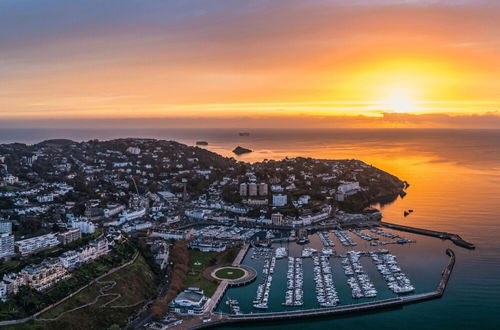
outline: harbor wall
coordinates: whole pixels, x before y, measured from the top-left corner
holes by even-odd
[[[451,240],[455,245],[469,249],[475,249],[475,245],[462,239],[458,234],[454,234],[446,232],[442,232],[413,227],[400,225],[386,222],[379,222],[378,225],[388,228],[394,229],[407,232],[413,233],[445,239]]]

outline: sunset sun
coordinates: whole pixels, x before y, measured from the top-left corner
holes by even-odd
[[[402,113],[406,113],[413,112],[417,110],[416,101],[411,97],[407,91],[399,89],[394,90],[384,102],[384,106],[387,110],[391,112]]]

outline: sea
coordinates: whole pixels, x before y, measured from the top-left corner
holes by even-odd
[[[451,247],[456,253],[456,263],[443,298],[405,306],[400,308],[347,316],[261,324],[247,324],[225,327],[225,329],[330,329],[500,329],[500,130],[408,129],[226,129],[83,129],[79,130],[57,129],[0,129],[0,143],[22,142],[30,144],[52,138],[68,138],[76,141],[136,137],[173,140],[190,145],[198,141],[209,142],[205,148],[226,156],[249,162],[298,156],[328,159],[358,159],[393,174],[410,183],[406,196],[386,205],[374,205],[382,210],[384,221],[458,234],[476,245],[476,250],[468,250],[439,239],[398,232],[403,237],[414,239],[416,243],[387,247],[397,258],[402,269],[412,281],[418,293],[434,290],[447,263],[446,248]],[[284,300],[284,290],[286,286],[286,258],[277,263],[270,295],[270,311],[287,310],[281,304]],[[226,296],[239,300],[243,312],[257,312],[251,305],[259,279],[246,287],[227,290]],[[331,263],[341,304],[361,302],[352,300],[340,264],[335,259]],[[311,260],[304,260],[304,274],[305,308],[316,308]],[[372,264],[366,259],[363,264],[379,293],[377,300],[393,296]],[[236,156],[231,152],[237,145],[251,149],[252,153]],[[258,269],[262,266],[248,255],[243,262]],[[370,249],[368,243],[355,237],[359,249]],[[291,254],[298,256],[301,248],[295,244],[289,244]],[[312,234],[310,245],[321,249],[321,242]],[[415,211],[405,218],[403,212],[409,208]],[[336,248],[341,252],[345,250],[336,239]],[[240,136],[238,132],[249,132],[249,136]]]

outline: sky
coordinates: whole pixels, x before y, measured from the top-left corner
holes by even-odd
[[[500,128],[500,0],[436,0],[307,0],[204,0],[106,0],[1,0],[0,5],[0,127],[140,127],[401,127]]]

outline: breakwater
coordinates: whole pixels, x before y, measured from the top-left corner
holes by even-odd
[[[438,238],[451,240],[455,245],[469,249],[475,249],[475,245],[462,239],[458,234],[455,234],[446,232],[442,232],[425,229],[401,225],[385,222],[379,222],[378,225],[385,227],[402,231],[424,235]]]
[[[455,254],[451,249],[447,249],[446,254],[450,257],[447,265],[443,271],[441,279],[435,291],[419,294],[398,297],[370,302],[325,308],[291,311],[268,313],[262,313],[235,315],[218,315],[218,319],[190,328],[193,329],[199,329],[222,326],[236,323],[265,322],[326,316],[332,316],[358,313],[371,311],[390,308],[397,308],[406,305],[423,301],[440,298],[444,293],[455,263]]]

